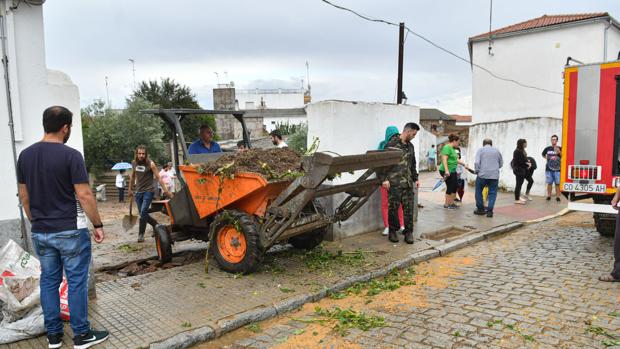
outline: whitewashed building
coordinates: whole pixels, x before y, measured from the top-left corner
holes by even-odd
[[[236,89],[235,96],[240,110],[265,109],[275,109],[298,108],[302,107],[306,104],[304,97],[306,90],[304,89],[285,89],[279,88],[277,89]]]
[[[553,134],[561,136],[563,99],[563,70],[569,56],[585,63],[617,60],[620,49],[620,24],[607,13],[547,15],[471,37],[468,43],[472,65],[472,124],[469,135],[469,159],[473,159],[484,138],[491,138],[502,153],[506,164],[501,174],[500,186],[514,190],[515,180],[509,165],[518,138],[525,138],[528,142],[527,153],[537,161],[538,169],[534,175],[535,185],[532,193],[542,195],[544,191],[544,160],[541,154]],[[487,68],[493,75],[482,69],[475,65]]]
[[[5,70],[2,66],[3,79],[0,88],[0,124],[8,126],[10,111],[13,116],[15,143],[11,139],[11,128],[4,126],[0,128],[0,158],[4,166],[4,171],[0,172],[0,182],[4,184],[3,193],[0,197],[0,247],[8,240],[12,239],[26,247],[28,242],[26,233],[21,227],[13,148],[17,155],[25,148],[40,140],[43,134],[42,119],[43,110],[52,105],[63,105],[74,113],[72,132],[68,145],[83,151],[78,88],[65,73],[46,69],[42,6],[31,4],[12,8],[14,1],[0,0],[0,25],[4,26],[6,54],[8,58],[8,83],[11,91],[6,90],[7,80],[4,76]],[[10,91],[10,110],[8,101],[9,95]],[[30,227],[26,223],[26,231]]]
[[[372,103],[349,101],[328,100],[309,104],[306,108],[308,119],[308,144],[312,143],[315,137],[320,140],[319,151],[329,151],[333,154],[345,155],[362,154],[370,150],[376,150],[379,144],[385,137],[385,131],[387,127],[392,125],[397,126],[400,131],[407,122],[420,122],[420,108],[416,106],[385,103]],[[336,240],[348,236],[370,232],[382,229],[380,192],[377,190],[363,207],[349,219],[339,224],[334,224],[331,238]],[[420,163],[420,144],[426,144],[434,142],[434,136],[428,131],[413,139],[417,159]],[[346,196],[343,192],[335,195],[322,198],[322,202],[328,212],[332,211]],[[341,184],[353,182],[358,179],[364,171],[357,171],[353,174],[342,173],[341,177],[333,180],[332,184]]]

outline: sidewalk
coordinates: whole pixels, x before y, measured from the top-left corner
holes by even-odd
[[[184,340],[179,334],[190,331],[204,340],[239,327],[250,321],[261,320],[295,308],[310,296],[315,300],[325,295],[324,288],[372,271],[384,269],[389,265],[421,251],[435,250],[437,255],[446,240],[417,239],[414,245],[388,242],[378,231],[325,244],[325,250],[332,252],[339,257],[331,257],[320,250],[309,253],[288,249],[269,252],[262,269],[252,275],[240,276],[221,272],[212,261],[207,275],[203,261],[142,275],[97,283],[97,299],[90,303],[90,316],[94,327],[109,329],[111,338],[96,348],[146,348],[175,336],[178,345]],[[523,222],[555,214],[565,208],[566,204],[548,203],[541,197],[523,206],[514,205],[512,193],[499,193],[494,218],[473,215],[473,188],[468,187],[463,207],[455,211],[442,209],[443,194],[429,192],[435,181],[434,174],[425,173],[421,175],[420,203],[425,207],[420,210],[415,233],[419,236],[442,231],[441,237],[451,239],[458,233],[468,233],[487,230],[514,222]],[[48,345],[43,337],[11,344],[8,348],[41,348]],[[65,341],[71,348],[72,334],[67,323]],[[154,347],[174,347],[164,345]]]

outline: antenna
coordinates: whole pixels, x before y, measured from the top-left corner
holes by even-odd
[[[131,58],[129,58],[128,61],[130,61],[132,65],[133,79],[133,88],[135,91],[136,85],[135,68],[135,60]]]
[[[110,109],[112,108],[111,105],[109,91],[108,76],[105,76],[106,93],[107,97],[108,107]]]
[[[220,83],[219,79],[219,75],[218,72],[214,72],[215,76],[216,74],[217,83],[218,87],[217,85],[218,88]]]
[[[492,50],[492,40],[491,36],[492,26],[492,18],[493,4],[493,0],[490,0],[490,4],[489,23],[489,31],[488,50],[488,54],[492,56],[493,55]]]
[[[310,90],[311,89],[309,75],[309,63],[307,60],[305,64],[306,65],[307,71],[307,82],[308,90]]]

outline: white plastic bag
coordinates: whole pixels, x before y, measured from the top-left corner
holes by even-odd
[[[29,253],[25,251],[13,240],[10,240],[0,251],[0,300],[4,303],[3,312],[6,319],[7,313],[12,313],[13,316],[23,314],[40,303],[40,297],[39,282],[41,270],[39,261]]]
[[[4,320],[0,323],[0,344],[5,344],[25,339],[37,337],[45,332],[44,322],[42,309],[40,305],[37,305],[29,311],[19,320],[11,322]]]

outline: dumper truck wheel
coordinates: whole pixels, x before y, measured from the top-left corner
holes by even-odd
[[[158,225],[154,228],[155,234],[156,247],[160,262],[163,263],[169,263],[172,259],[172,246],[170,234],[166,228],[162,225]]]
[[[600,235],[608,237],[614,237],[615,233],[616,221],[616,215],[611,214],[599,213],[593,213],[596,229]]]
[[[256,270],[260,264],[262,260],[264,252],[260,244],[259,233],[258,228],[252,216],[242,212],[231,210],[219,214],[212,223],[212,238],[211,245],[212,253],[221,269],[227,272],[248,274]]]
[[[329,227],[327,226],[298,236],[291,237],[288,241],[292,246],[298,249],[302,249],[309,250],[313,249],[323,242],[324,239]],[[316,200],[315,200],[304,207],[303,213],[315,214],[316,213],[325,214],[325,211],[321,204]]]

